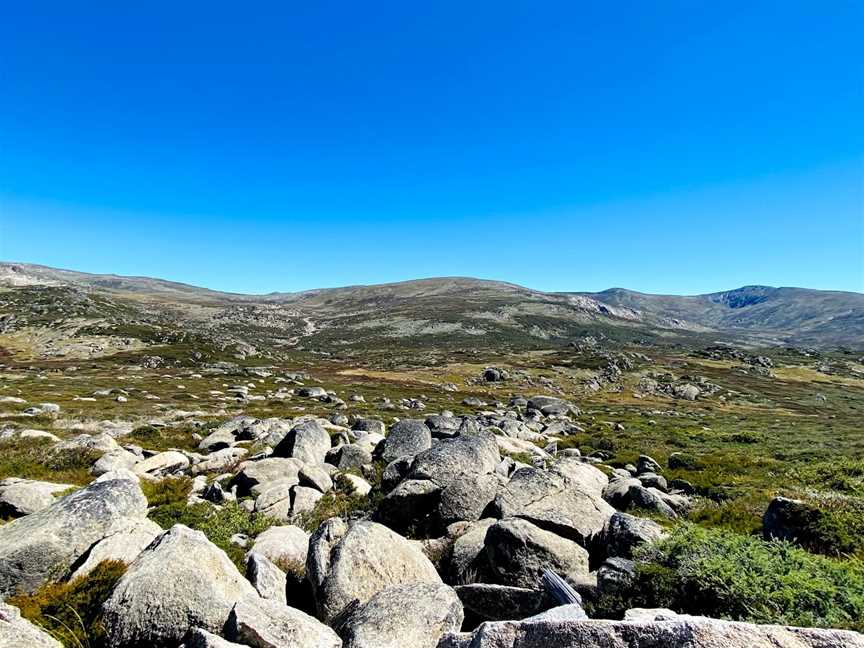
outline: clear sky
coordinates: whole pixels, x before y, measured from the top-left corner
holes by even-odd
[[[699,293],[758,283],[864,291],[864,2],[789,1],[453,2],[171,2],[7,2],[0,23],[0,258],[88,271],[157,276],[231,291],[264,292],[453,275],[502,279],[546,290],[599,290],[616,285],[649,292]]]

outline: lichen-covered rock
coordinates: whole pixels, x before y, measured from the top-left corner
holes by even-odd
[[[224,552],[209,541],[204,534],[181,525],[176,525],[160,536],[131,564],[104,605],[104,623],[109,644],[115,648],[136,648],[153,645],[172,645],[180,642],[189,628],[196,627],[216,633],[221,632],[234,604],[245,597],[258,600],[257,592],[240,573]]]
[[[239,601],[232,609],[225,627],[225,634],[231,640],[253,648],[341,648],[342,642],[334,631],[314,618],[296,609],[265,599]]]
[[[433,565],[418,546],[384,526],[373,522],[363,521],[349,525],[337,518],[332,518],[321,525],[311,539],[307,565],[307,577],[312,585],[320,619],[330,622],[356,599],[362,604],[387,587],[415,583],[441,584],[441,579]]]
[[[533,620],[486,623],[473,632],[447,635],[439,643],[438,648],[580,648],[838,648],[864,648],[864,634],[838,630],[761,625],[674,614],[668,611],[653,611],[641,610],[638,616],[629,615],[623,620]]]
[[[490,565],[501,583],[522,587],[535,588],[539,586],[543,569],[550,569],[565,578],[574,582],[588,573],[588,552],[577,543],[542,529],[523,519],[513,518],[503,520],[493,525],[488,529],[485,539],[485,548]]]
[[[0,601],[0,648],[63,648],[62,644],[26,619],[22,618],[18,609]]]
[[[65,577],[72,566],[96,543],[128,527],[130,521],[143,519],[147,512],[147,501],[136,481],[116,479],[96,483],[59,499],[49,507],[0,526],[0,598],[19,590],[30,592],[46,581]]]
[[[18,517],[30,514],[48,507],[54,503],[58,494],[70,489],[72,485],[15,478],[8,478],[0,481],[0,516],[13,517]]]
[[[563,459],[548,470],[533,468],[523,468],[516,471],[506,486],[499,491],[495,504],[500,518],[517,517],[525,519],[542,528],[579,543],[584,547],[589,547],[594,538],[603,531],[614,510],[602,497],[603,488],[606,484],[606,478],[599,470],[573,459]]]
[[[287,580],[284,572],[265,556],[253,551],[246,557],[246,577],[262,598],[273,600],[282,604],[287,604],[286,592]]]
[[[119,530],[96,543],[87,554],[86,560],[78,566],[70,577],[70,580],[87,575],[98,565],[103,561],[108,560],[120,561],[129,564],[164,531],[156,522],[146,519],[132,519],[126,528]]]
[[[430,448],[432,439],[430,430],[423,421],[411,419],[403,419],[393,425],[383,444],[382,459],[388,463],[403,457],[408,457],[412,458],[421,452]]]
[[[453,589],[445,584],[409,584],[390,587],[378,593],[359,609],[351,615],[342,632],[345,648],[435,648],[443,634],[460,630],[464,615],[461,602]]]

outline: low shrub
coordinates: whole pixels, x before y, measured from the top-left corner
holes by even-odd
[[[318,500],[313,510],[299,515],[295,522],[309,532],[314,532],[325,521],[333,517],[339,517],[347,519],[355,519],[364,517],[376,509],[380,500],[377,487],[367,496],[357,494],[350,481],[338,475],[334,481],[334,487]]]
[[[812,554],[787,542],[767,542],[755,537],[718,529],[704,529],[691,524],[682,524],[663,540],[641,548],[637,553],[637,577],[632,586],[615,600],[601,600],[597,605],[598,611],[636,607],[667,607],[682,613],[711,616],[751,622],[864,630],[864,563],[856,559],[838,560]]]
[[[271,526],[278,524],[278,521],[258,513],[250,512],[235,502],[227,503],[218,508],[206,503],[186,505],[185,501],[165,504],[150,511],[149,517],[163,528],[168,529],[178,523],[203,532],[211,542],[223,550],[242,571],[246,550],[231,542],[231,537],[238,533],[253,538]]]
[[[41,627],[69,648],[108,648],[102,621],[102,605],[126,570],[126,565],[119,561],[103,561],[87,575],[66,583],[47,583],[31,594],[20,594],[9,598],[6,602],[20,609],[22,616]]]
[[[55,450],[50,440],[11,439],[0,441],[0,478],[15,477],[81,485],[89,483],[92,479],[89,470],[99,457],[99,453],[90,448],[73,448],[62,450]]]

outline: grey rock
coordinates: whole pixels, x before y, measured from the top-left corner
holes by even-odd
[[[385,524],[397,530],[404,530],[410,525],[420,522],[429,517],[438,505],[440,498],[441,488],[430,480],[421,480],[409,479],[402,482],[387,495],[380,503],[377,512],[377,518]]]
[[[460,436],[450,439],[443,439],[431,448],[416,455],[409,474],[412,479],[428,479],[443,487],[467,474],[492,474],[501,459],[497,444],[492,434],[474,436]]]
[[[108,560],[120,561],[128,565],[135,560],[140,553],[153,542],[155,538],[163,532],[162,528],[154,522],[148,519],[131,519],[127,527],[110,535],[93,545],[87,554],[86,560],[78,566],[69,578],[71,580],[87,575],[103,561]]]
[[[485,540],[485,548],[489,563],[501,582],[521,587],[534,588],[538,587],[544,569],[550,569],[566,579],[575,581],[588,573],[588,552],[577,543],[540,528],[525,520],[516,518],[501,520],[489,528]]]
[[[382,453],[382,459],[388,463],[397,459],[405,457],[413,457],[421,452],[430,448],[432,439],[430,430],[423,421],[411,419],[403,419],[393,425],[384,442]]]
[[[603,544],[610,556],[620,556],[626,558],[632,558],[634,549],[638,546],[655,541],[663,535],[663,528],[654,521],[637,517],[621,512],[616,512],[611,516],[603,535]]]
[[[331,490],[333,486],[333,482],[327,471],[320,465],[312,465],[306,464],[300,470],[298,476],[300,485],[313,488],[323,493]]]
[[[526,409],[539,411],[546,416],[558,415],[574,414],[578,415],[580,412],[578,408],[568,401],[554,397],[538,395],[539,396],[533,396],[526,402]]]
[[[137,463],[133,466],[132,471],[140,476],[144,476],[156,478],[180,472],[189,467],[190,463],[189,458],[181,452],[175,451],[165,451],[152,456]]]
[[[412,583],[442,583],[441,579],[433,565],[418,546],[380,524],[364,521],[348,525],[337,518],[333,518],[321,525],[312,537],[307,562],[307,577],[312,585],[320,617],[326,621],[331,621],[356,599],[362,604],[387,587]]]
[[[518,620],[537,614],[552,605],[552,601],[541,591],[522,587],[484,583],[475,583],[455,586],[456,592],[463,604],[465,610],[469,611],[476,617],[483,621]]]
[[[68,571],[93,545],[119,531],[128,527],[130,520],[143,519],[147,511],[147,501],[136,482],[118,479],[96,483],[59,499],[49,507],[0,526],[0,597],[4,597],[19,589],[30,592],[46,581],[58,579],[66,575]]]
[[[51,506],[55,501],[56,495],[73,487],[68,484],[63,484],[16,478],[12,477],[0,481],[0,516],[17,517],[27,515]]]
[[[341,648],[342,642],[335,632],[311,616],[299,610],[265,599],[254,601],[238,601],[231,611],[225,629],[226,636],[231,640],[254,648]]]
[[[355,469],[359,469],[373,462],[373,457],[371,452],[366,448],[358,444],[345,444],[338,448],[335,461],[335,465],[342,470]]]
[[[297,459],[306,464],[323,464],[331,447],[331,442],[329,434],[317,421],[308,420],[292,428],[285,437],[274,449],[273,454],[277,457],[291,457]]]
[[[245,648],[240,644],[231,642],[219,636],[199,628],[194,628],[188,633],[181,648]]]
[[[449,482],[441,493],[438,508],[438,517],[442,524],[447,525],[456,521],[474,521],[480,519],[484,512],[497,494],[499,482],[497,477],[493,474],[466,474],[462,478]]]
[[[259,598],[254,589],[239,572],[224,552],[209,541],[204,534],[181,525],[176,525],[160,536],[133,562],[103,606],[106,637],[113,648],[126,648],[179,643],[190,627],[196,627],[216,633],[220,633],[235,602],[245,597]]]
[[[379,592],[351,616],[342,633],[345,648],[436,648],[442,635],[460,630],[464,615],[462,605],[454,590],[447,585],[423,583],[392,586]]]
[[[487,577],[491,578],[491,571],[485,549],[485,541],[488,530],[498,520],[486,518],[469,524],[465,530],[454,541],[450,558],[450,573],[452,582],[466,584],[473,582],[475,578],[483,579]]]
[[[244,459],[248,453],[247,448],[235,447],[230,448],[226,448],[213,452],[203,460],[193,466],[191,470],[192,475],[196,475],[213,472],[219,472],[221,473],[229,471]]]
[[[377,419],[361,418],[355,421],[352,427],[352,430],[375,433],[383,435],[386,430],[386,428],[383,422]]]
[[[295,565],[295,569],[300,569],[305,575],[305,567],[309,544],[309,534],[299,527],[290,525],[271,527],[260,534],[254,540],[251,551],[266,556],[269,560],[282,565]]]
[[[506,486],[498,492],[495,503],[500,518],[517,517],[525,519],[542,528],[577,542],[587,548],[605,527],[614,511],[601,497],[602,487],[606,478],[601,471],[575,459],[562,459],[549,470],[523,468],[516,471]]]
[[[243,496],[260,493],[263,485],[280,480],[291,480],[295,483],[299,483],[299,471],[303,467],[303,463],[297,459],[272,457],[258,460],[243,462],[239,467],[239,471],[232,480],[232,484],[237,486],[239,496]]]
[[[247,555],[246,568],[246,577],[261,597],[278,602],[284,605],[287,604],[286,591],[287,583],[286,574],[281,570],[267,557],[253,550]]]
[[[63,648],[62,644],[20,615],[20,611],[16,608],[0,601],[0,648]]]
[[[132,470],[137,463],[141,461],[140,457],[133,453],[121,448],[104,454],[96,462],[90,470],[91,475],[98,477],[106,473],[122,469],[125,470]]]
[[[642,617],[634,619],[615,620],[515,621],[484,624],[472,633],[445,635],[437,648],[581,648],[840,648],[864,648],[864,635],[847,631],[752,624],[700,617],[662,613],[655,618]]]
[[[615,594],[629,590],[635,582],[636,578],[636,570],[635,563],[631,560],[619,557],[608,558],[597,570],[597,582],[598,590],[603,594]]]

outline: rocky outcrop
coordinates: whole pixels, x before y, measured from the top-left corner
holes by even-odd
[[[864,648],[864,635],[855,632],[821,629],[760,625],[681,615],[669,611],[639,610],[631,611],[622,621],[600,620],[532,620],[489,623],[481,625],[475,632],[446,635],[439,643],[438,648],[581,648],[846,648]]]

